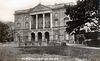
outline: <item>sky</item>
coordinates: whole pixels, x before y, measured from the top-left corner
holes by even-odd
[[[14,12],[17,10],[27,9],[32,8],[39,4],[40,3],[44,5],[54,5],[56,3],[63,3],[74,2],[75,4],[76,0],[0,0],[0,21],[4,21],[5,22],[10,21],[14,22]]]

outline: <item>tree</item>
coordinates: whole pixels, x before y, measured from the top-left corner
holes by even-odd
[[[76,35],[78,31],[79,32],[82,27],[87,26],[88,27],[88,25],[85,24],[88,23],[92,25],[90,26],[89,26],[92,31],[93,30],[98,30],[99,29],[98,20],[98,14],[99,0],[78,0],[77,3],[77,5],[67,7],[66,10],[65,14],[70,16],[70,17],[72,21],[70,21],[66,23],[68,27],[67,26],[66,30],[68,33],[72,33],[74,31]]]
[[[6,39],[8,34],[8,29],[9,29],[8,25],[2,22],[0,22],[0,42],[5,42]]]
[[[14,23],[12,22],[7,22],[7,26],[9,27],[7,31],[8,31],[8,33],[7,37],[6,37],[8,42],[13,42],[14,40]]]

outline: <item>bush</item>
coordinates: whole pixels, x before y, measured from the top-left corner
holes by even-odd
[[[100,40],[94,39],[90,40],[92,41],[87,41],[87,45],[93,47],[98,47],[100,44]]]
[[[52,46],[60,46],[62,44],[55,42],[51,42],[47,45]]]
[[[66,46],[66,43],[64,42],[60,44],[62,45],[60,46]]]

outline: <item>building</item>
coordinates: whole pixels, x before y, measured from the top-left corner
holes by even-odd
[[[39,4],[36,6],[32,8],[24,10],[21,10],[15,11],[15,15],[14,13],[15,17],[15,41],[21,43],[19,44],[23,43],[27,44],[25,43],[36,44],[36,43],[41,45],[48,44],[51,42],[65,42],[67,40],[72,40],[74,39],[72,35],[71,37],[66,31],[66,26],[65,28],[66,22],[67,21],[71,20],[70,19],[68,16],[66,20],[63,19],[67,16],[64,14],[66,10],[64,6],[67,5],[73,5],[73,3],[62,3],[60,4],[50,5],[46,6],[41,4]]]

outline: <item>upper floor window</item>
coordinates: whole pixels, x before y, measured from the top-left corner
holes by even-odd
[[[25,17],[25,21],[28,21],[30,19],[27,17]]]
[[[16,20],[17,25],[19,23],[21,23],[22,19],[21,17],[18,17]]]
[[[17,24],[17,28],[20,28],[21,27],[21,23],[18,22]]]
[[[29,22],[25,22],[25,29],[29,29]]]
[[[58,19],[58,13],[55,13],[55,18]]]
[[[50,28],[50,13],[46,13],[45,16],[45,28]]]
[[[55,26],[58,26],[58,19],[55,19]]]
[[[64,20],[64,25],[66,25],[66,22],[71,21],[69,17],[65,17]]]
[[[20,21],[21,19],[22,18],[17,18],[17,21]]]

